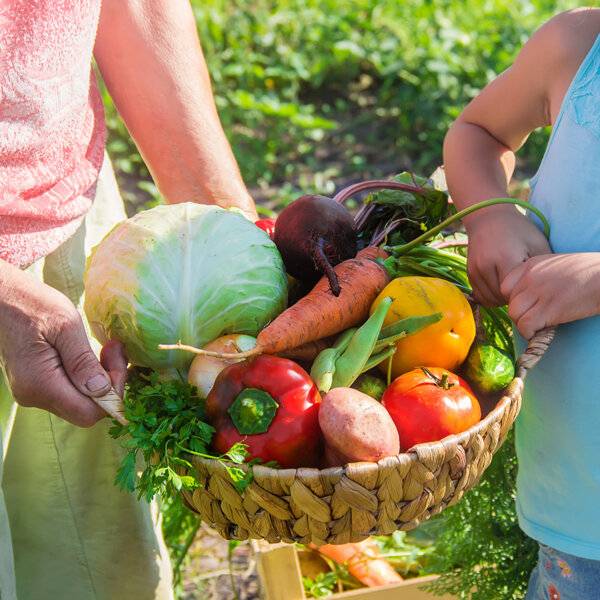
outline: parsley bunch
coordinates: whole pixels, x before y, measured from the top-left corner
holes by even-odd
[[[212,456],[208,448],[215,430],[205,422],[205,400],[197,396],[196,389],[181,378],[163,379],[156,373],[134,375],[127,383],[124,400],[127,425],[123,425],[115,421],[109,432],[114,439],[122,438],[120,444],[126,451],[114,482],[123,490],[138,491],[138,497],[150,501],[158,492],[163,498],[172,496],[183,489],[193,489],[198,486],[195,469],[189,459],[190,454],[241,464],[246,456],[245,446],[241,444],[232,447],[225,456]],[[229,466],[228,470],[236,487],[241,490],[248,482],[248,477],[240,467]]]

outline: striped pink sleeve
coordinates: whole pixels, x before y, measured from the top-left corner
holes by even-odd
[[[100,0],[41,0],[35,3],[18,0],[1,0],[0,5],[0,152],[0,258],[20,267],[26,266],[55,249],[74,233],[93,201],[96,180],[103,160],[105,133],[103,106],[91,62],[100,9]]]

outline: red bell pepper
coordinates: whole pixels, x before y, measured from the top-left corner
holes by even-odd
[[[318,422],[318,412],[321,396],[307,372],[291,360],[268,355],[258,355],[228,366],[218,375],[206,401],[206,419],[216,430],[212,443],[213,449],[224,455],[237,442],[246,443],[249,455],[247,460],[259,458],[266,462],[275,461],[283,468],[291,468],[316,465],[320,433]]]

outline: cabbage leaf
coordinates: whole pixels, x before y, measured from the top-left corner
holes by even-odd
[[[287,306],[287,278],[280,254],[267,234],[241,215],[219,207],[188,203],[172,205],[161,205],[139,213],[118,225],[93,249],[86,268],[84,309],[94,336],[102,343],[112,339],[122,340],[130,364],[156,370],[187,370],[194,355],[182,350],[158,350],[158,344],[180,343],[200,347],[222,335],[236,333],[254,336]]]

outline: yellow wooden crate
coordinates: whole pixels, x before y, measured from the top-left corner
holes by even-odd
[[[280,543],[272,544],[262,541],[254,541],[253,545],[256,553],[258,574],[261,582],[264,600],[306,600],[303,587],[301,570],[296,547],[292,544]],[[334,600],[457,600],[453,595],[435,596],[419,588],[425,584],[434,580],[436,576],[429,576],[410,579],[397,584],[372,588],[365,588],[334,594]]]

